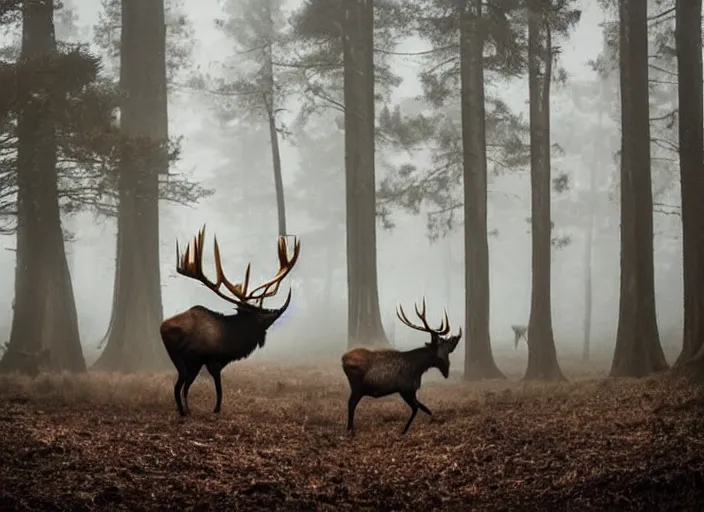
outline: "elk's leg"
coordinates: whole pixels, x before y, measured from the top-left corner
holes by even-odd
[[[184,406],[187,413],[190,413],[190,410],[188,402],[188,396],[189,390],[191,386],[196,378],[203,364],[189,364],[187,368],[183,390],[183,396]]]
[[[179,373],[177,380],[174,387],[174,395],[176,403],[180,416],[186,416],[186,412],[184,409],[181,398],[181,390],[185,381],[184,377]]]
[[[354,433],[354,416],[356,408],[358,404],[362,397],[360,393],[352,391],[348,400],[348,418],[347,429],[349,433]]]
[[[415,396],[415,391],[410,392],[406,391],[407,392],[401,392],[400,395],[412,410],[411,415],[406,424],[402,434],[406,434],[415,418],[420,407],[417,400]]]
[[[222,396],[221,373],[222,367],[219,363],[211,363],[206,366],[213,379],[215,387],[216,393],[216,405],[212,413],[217,413],[221,412]]]
[[[186,416],[186,411],[184,408],[181,397],[182,389],[185,383],[187,371],[186,373],[185,365],[181,362],[177,363],[174,361],[176,367],[178,372],[178,377],[174,387],[174,396],[176,403],[180,416]]]

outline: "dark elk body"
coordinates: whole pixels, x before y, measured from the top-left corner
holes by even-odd
[[[342,368],[349,382],[351,392],[348,403],[348,431],[354,432],[354,414],[359,401],[365,396],[376,398],[399,393],[412,410],[411,415],[404,428],[403,435],[407,432],[419,409],[431,416],[431,411],[417,399],[416,393],[420,388],[423,374],[431,368],[438,368],[445,378],[449,378],[449,355],[454,351],[462,336],[461,328],[456,336],[444,337],[450,330],[446,312],[440,328],[436,329],[429,327],[425,318],[426,307],[424,300],[422,311],[415,310],[424,326],[413,325],[408,319],[400,306],[397,313],[402,322],[411,327],[431,335],[431,340],[422,347],[408,351],[388,350],[371,350],[364,348],[354,348],[345,353],[342,358]]]
[[[195,306],[163,322],[160,331],[165,348],[178,372],[178,378],[174,390],[174,396],[180,415],[188,414],[188,391],[203,366],[207,368],[213,379],[216,391],[216,404],[214,412],[220,412],[222,403],[221,370],[231,362],[249,357],[256,348],[264,347],[267,330],[288,308],[291,298],[290,290],[284,304],[279,309],[264,309],[262,303],[264,298],[273,296],[278,292],[279,284],[295,265],[300,251],[300,244],[296,239],[293,256],[289,259],[285,240],[281,237],[278,244],[280,268],[275,277],[248,293],[250,265],[246,269],[244,283],[232,284],[225,276],[222,270],[218,245],[215,239],[215,259],[217,278],[215,282],[209,281],[202,273],[202,251],[205,227],[194,240],[192,251],[190,244],[182,259],[177,252],[177,270],[180,274],[199,280],[223,299],[235,304],[237,312],[231,315],[225,315],[201,306]],[[220,291],[220,285],[225,285],[231,296],[226,295]]]

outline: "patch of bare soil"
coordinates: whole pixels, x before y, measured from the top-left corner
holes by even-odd
[[[225,373],[223,413],[211,414],[215,398],[210,377],[202,375],[193,387],[190,398],[192,417],[179,419],[173,400],[174,375],[132,376],[93,374],[78,376],[42,375],[33,380],[16,377],[0,378],[0,510],[449,510],[641,510],[700,510],[704,497],[704,399],[698,390],[662,377],[639,381],[586,380],[556,385],[526,385],[514,382],[468,385],[454,378],[442,382],[430,375],[418,396],[435,414],[430,418],[420,412],[406,437],[399,435],[410,412],[400,398],[364,399],[357,410],[357,438],[349,439],[345,432],[347,386],[339,368],[277,366],[236,363]]]

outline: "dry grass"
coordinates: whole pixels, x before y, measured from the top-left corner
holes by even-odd
[[[418,397],[435,412],[431,419],[420,412],[407,436],[399,435],[409,412],[399,397],[378,400],[364,399],[357,411],[357,438],[345,437],[347,386],[337,363],[302,366],[283,366],[252,361],[233,364],[224,375],[225,397],[221,416],[213,415],[214,390],[207,374],[196,380],[191,395],[192,417],[178,419],[172,395],[173,374],[138,376],[95,374],[79,376],[41,375],[33,380],[11,376],[0,379],[0,510],[547,510],[550,505],[560,510],[699,510],[704,496],[704,402],[698,390],[662,377],[638,381],[594,379],[604,371],[564,361],[563,370],[576,381],[554,385],[523,384],[518,382],[463,384],[455,376],[444,382],[432,371]],[[523,367],[516,359],[499,361],[512,377],[519,377]]]

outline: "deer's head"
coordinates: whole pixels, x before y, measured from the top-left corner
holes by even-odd
[[[426,302],[424,297],[420,311],[418,305],[414,305],[415,312],[421,321],[423,325],[416,325],[409,321],[400,304],[397,309],[397,315],[401,322],[410,327],[416,330],[430,334],[430,341],[425,344],[426,348],[430,350],[434,357],[433,366],[438,368],[445,378],[449,377],[450,360],[449,359],[450,354],[454,351],[462,337],[462,328],[460,327],[457,334],[448,336],[450,330],[449,319],[445,310],[440,326],[436,329],[429,326],[426,317]]]

